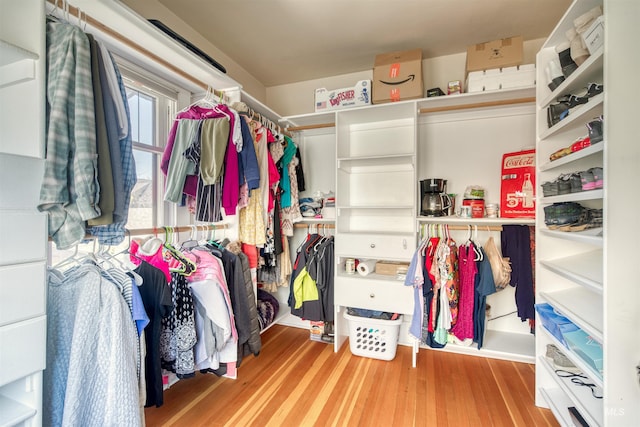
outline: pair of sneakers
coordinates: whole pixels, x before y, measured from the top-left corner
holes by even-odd
[[[550,363],[558,370],[563,370],[568,372],[577,373],[581,373],[581,370],[572,363],[568,357],[553,344],[547,344],[547,347],[545,356]]]
[[[571,109],[575,108],[576,106],[586,104],[590,98],[603,92],[603,84],[591,83],[587,87],[586,92],[582,95],[567,94],[556,99],[556,103],[550,105],[547,109],[547,117],[548,127],[550,128],[568,116]]]

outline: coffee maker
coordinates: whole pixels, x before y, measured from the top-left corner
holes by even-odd
[[[420,181],[421,203],[420,215],[424,216],[437,217],[442,216],[446,216],[448,210],[451,205],[451,200],[446,191],[446,180],[442,179],[431,178]]]

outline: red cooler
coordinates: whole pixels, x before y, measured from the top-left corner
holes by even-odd
[[[500,216],[504,218],[535,218],[535,197],[536,192],[535,175],[535,150],[528,150],[517,152],[503,154],[502,162]]]

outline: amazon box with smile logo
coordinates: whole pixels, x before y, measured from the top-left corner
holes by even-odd
[[[414,50],[394,52],[377,55],[375,59],[373,74],[373,84],[372,101],[375,104],[420,98],[424,97],[423,81],[422,74],[422,53],[421,49],[414,49]]]

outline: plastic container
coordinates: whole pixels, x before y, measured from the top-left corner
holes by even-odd
[[[355,355],[384,360],[393,360],[396,353],[402,316],[395,320],[388,320],[353,316],[344,311],[344,318],[348,321],[349,327],[349,340],[351,353]]]

